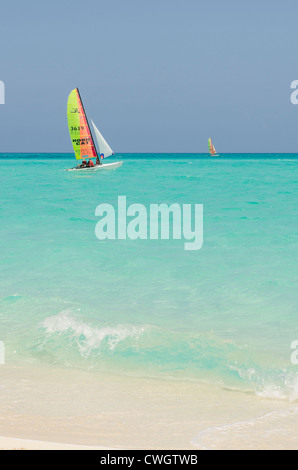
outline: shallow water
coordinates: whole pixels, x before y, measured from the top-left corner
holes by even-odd
[[[298,155],[242,155],[226,154],[216,160],[203,155],[186,154],[150,155],[123,155],[124,165],[115,171],[90,174],[74,174],[63,171],[74,163],[70,155],[2,155],[0,159],[1,183],[0,239],[2,247],[0,281],[0,340],[5,344],[5,365],[13,364],[88,370],[93,373],[106,371],[133,376],[195,380],[252,392],[258,397],[295,401],[298,397],[298,366],[291,363],[291,343],[298,338],[297,317],[297,173]],[[149,212],[150,204],[204,204],[203,246],[200,250],[186,251],[183,239],[98,240],[94,232],[99,219],[95,214],[96,207],[103,203],[111,204],[117,213],[118,196],[126,196],[127,205],[142,204]]]

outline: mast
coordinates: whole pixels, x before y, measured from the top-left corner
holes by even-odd
[[[98,153],[97,150],[93,137],[90,126],[88,120],[88,119],[84,106],[83,101],[82,101],[80,93],[78,87],[77,90],[81,103],[85,116],[89,130],[93,145],[96,153],[96,157],[98,157]]]

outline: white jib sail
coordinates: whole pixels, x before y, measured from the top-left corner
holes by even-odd
[[[103,158],[105,158],[112,155],[114,153],[100,132],[95,125],[91,119],[91,121],[97,142],[98,143],[99,153]]]

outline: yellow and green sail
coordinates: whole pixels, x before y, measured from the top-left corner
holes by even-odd
[[[216,153],[216,151],[211,140],[211,138],[209,138],[208,141],[208,146],[210,155],[215,155]]]
[[[72,90],[68,98],[67,109],[68,125],[71,139],[73,146],[76,159],[85,159],[97,157],[97,152],[89,126],[80,95],[78,88]]]

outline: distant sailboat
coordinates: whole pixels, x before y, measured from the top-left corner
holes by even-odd
[[[215,147],[213,145],[211,138],[209,138],[208,141],[209,152],[210,156],[219,156],[216,152]]]
[[[91,131],[83,105],[78,88],[72,90],[68,98],[67,109],[68,125],[71,139],[73,146],[76,159],[81,161],[79,165],[66,171],[94,171],[108,169],[114,169],[119,167],[124,163],[121,161],[105,164],[101,163],[101,159],[108,157],[114,154],[114,153],[93,122],[92,123],[99,150],[99,156],[96,148]],[[85,166],[85,162],[88,158],[93,164],[92,166]],[[94,163],[92,159],[97,159]]]

